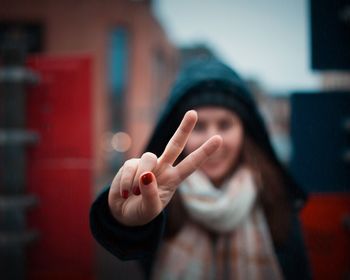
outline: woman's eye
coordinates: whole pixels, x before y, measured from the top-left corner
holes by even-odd
[[[194,128],[194,131],[200,132],[205,130],[206,129],[206,125],[202,122],[197,122],[197,123]]]
[[[220,121],[219,124],[219,128],[222,132],[223,131],[230,129],[233,125],[233,122],[226,120],[222,120],[224,121]]]

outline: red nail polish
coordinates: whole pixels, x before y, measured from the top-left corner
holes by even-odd
[[[133,189],[133,194],[136,195],[140,195],[141,194],[140,189],[138,186],[135,186]]]
[[[122,197],[125,199],[127,199],[129,195],[129,192],[127,190],[123,190],[122,193]]]
[[[153,178],[152,180],[152,175],[149,171],[147,174],[146,172],[143,176],[142,174],[141,180],[144,185],[148,185],[152,182]]]

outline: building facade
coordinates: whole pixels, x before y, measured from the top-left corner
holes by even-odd
[[[86,54],[91,56],[93,61],[92,83],[93,87],[93,134],[96,176],[101,175],[105,169],[106,158],[111,157],[111,150],[105,147],[106,143],[106,136],[116,133],[113,129],[122,129],[130,136],[131,144],[123,154],[114,156],[128,157],[135,156],[139,154],[150,132],[154,119],[158,112],[177,69],[177,50],[169,41],[161,26],[152,13],[152,1],[111,0],[49,1],[0,0],[0,42],[7,36],[22,37],[31,46],[27,48],[29,52],[41,54],[59,56],[79,54]],[[116,101],[123,104],[112,104]],[[117,111],[122,110],[122,114]]]
[[[145,145],[178,67],[178,52],[168,39],[162,27],[152,13],[152,1],[110,0],[72,0],[53,1],[0,0],[0,71],[5,48],[10,49],[15,45],[28,57],[29,64],[44,73],[39,84],[41,92],[46,91],[45,102],[50,102],[50,108],[40,108],[40,92],[33,94],[39,102],[31,99],[29,112],[37,117],[35,121],[45,122],[45,130],[50,138],[56,126],[65,131],[57,138],[51,138],[55,159],[44,160],[38,157],[38,150],[45,148],[41,137],[38,145],[28,155],[28,178],[22,187],[40,202],[28,213],[19,209],[23,215],[23,227],[34,227],[41,235],[29,248],[23,247],[23,257],[17,263],[15,259],[9,261],[14,268],[11,273],[27,264],[22,259],[29,258],[28,267],[21,269],[28,279],[110,279],[125,274],[132,278],[138,272],[134,266],[121,264],[101,249],[93,250],[94,245],[88,226],[88,211],[95,194],[112,179],[118,167],[126,158],[138,156]],[[72,148],[76,144],[68,143],[86,123],[89,139],[81,139],[87,148],[92,147],[92,162],[75,157],[80,150]],[[0,232],[15,238],[17,231],[5,229],[0,222]],[[45,83],[53,77],[55,88],[47,89]],[[74,108],[75,121],[69,119],[69,108]],[[70,88],[66,91],[68,85],[75,85],[80,94]],[[0,191],[0,207],[6,194]],[[61,143],[71,147],[62,152]],[[58,117],[49,123],[48,115]],[[7,276],[0,266],[0,276]],[[7,246],[2,239],[1,250]],[[80,104],[77,96],[85,100]],[[0,133],[7,129],[0,126]],[[96,275],[91,273],[97,266]],[[64,113],[58,114],[58,108]],[[28,119],[26,124],[34,122]]]

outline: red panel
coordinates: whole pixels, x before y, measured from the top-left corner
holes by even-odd
[[[29,279],[93,279],[92,242],[88,225],[88,214],[91,201],[92,177],[92,124],[91,91],[91,61],[89,57],[78,57],[34,57],[29,60],[29,66],[41,75],[40,85],[30,89],[28,95],[28,128],[39,133],[40,139],[39,143],[28,150],[28,190],[39,198],[39,206],[31,210],[29,214],[29,226],[40,231],[40,239],[28,248]]]
[[[313,271],[314,279],[346,279],[350,274],[350,232],[349,225],[345,227],[345,219],[350,219],[350,194],[340,194],[329,194],[317,195],[315,194],[311,196],[309,202],[302,213],[302,219],[308,251],[310,255]]]
[[[33,156],[41,159],[46,158],[52,158],[91,157],[91,127],[92,123],[91,114],[91,73],[90,60],[87,58],[79,58],[63,57],[59,58],[45,57],[37,57],[31,59],[29,63],[35,70],[39,71],[41,78],[40,86],[32,89],[28,95],[29,109],[28,116],[29,126],[34,128],[40,131],[41,140],[40,147],[33,152]]]

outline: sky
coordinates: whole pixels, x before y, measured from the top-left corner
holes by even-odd
[[[268,92],[276,94],[284,94],[296,91],[318,89],[320,84],[320,78],[318,73],[311,70],[310,64],[310,40],[308,0],[186,0],[155,0],[153,5],[155,14],[167,33],[170,40],[177,46],[188,46],[200,43],[204,43],[212,49],[219,57],[245,77],[257,79]]]

